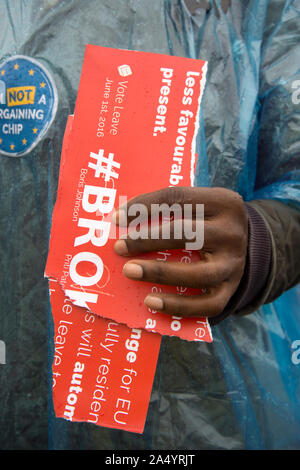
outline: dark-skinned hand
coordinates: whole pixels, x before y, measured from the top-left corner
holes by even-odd
[[[157,284],[170,285],[204,289],[204,293],[197,295],[187,295],[163,293],[149,294],[145,299],[146,306],[154,310],[183,317],[203,316],[212,317],[219,315],[224,309],[230,299],[236,291],[243,275],[246,261],[248,238],[248,219],[243,200],[238,193],[222,188],[173,187],[162,189],[151,193],[143,194],[133,198],[127,202],[127,219],[128,225],[134,217],[128,216],[129,208],[134,204],[144,204],[151,214],[151,204],[181,204],[204,205],[204,243],[200,251],[199,261],[188,263],[150,260],[141,259],[140,256],[145,253],[184,248],[189,241],[184,238],[176,239],[172,234],[172,221],[171,225],[171,239],[160,238],[156,239],[147,238],[131,239],[130,235],[123,239],[119,239],[114,246],[115,253],[119,255],[132,258],[138,255],[138,259],[131,259],[123,266],[123,273],[127,278],[137,281],[144,281]],[[114,218],[116,224],[122,225],[124,218],[123,208],[119,208],[115,213]],[[193,219],[193,224],[198,222]]]

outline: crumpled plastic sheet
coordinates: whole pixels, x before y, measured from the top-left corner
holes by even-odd
[[[2,3],[0,42],[1,60],[15,54],[27,55],[41,61],[52,74],[58,90],[59,104],[55,121],[45,137],[29,155],[21,158],[0,157],[0,240],[1,274],[0,303],[1,307],[0,338],[6,343],[6,365],[0,365],[0,448],[7,449],[232,449],[300,449],[300,366],[293,355],[295,342],[300,340],[300,289],[296,287],[248,317],[227,319],[213,328],[214,343],[193,344],[174,338],[163,338],[144,435],[138,435],[55,418],[52,405],[51,372],[53,349],[53,326],[47,291],[47,282],[43,276],[58,178],[60,150],[67,116],[73,112],[86,43],[186,56],[208,60],[207,84],[199,117],[200,126],[197,147],[199,155],[196,184],[202,186],[224,186],[240,192],[246,200],[273,197],[297,205],[299,201],[299,138],[300,132],[299,111],[291,100],[293,81],[299,79],[299,1],[232,1],[227,12],[222,1],[210,1],[208,10],[196,9],[192,15],[188,9],[189,1],[176,0],[138,1],[105,0],[73,1],[47,0],[7,0]]]
[[[300,383],[300,354],[293,361],[293,345],[300,327],[299,310],[300,288],[289,290],[271,305],[262,307],[259,311],[236,322],[234,318],[228,318],[215,328],[213,344],[200,343],[198,347],[174,338],[163,339],[145,430],[142,436],[106,429],[96,429],[86,424],[70,423],[52,418],[50,430],[51,437],[50,446],[56,449],[196,449],[235,449],[299,449],[300,415],[299,403]]]

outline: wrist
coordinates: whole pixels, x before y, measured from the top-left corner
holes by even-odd
[[[272,251],[271,238],[267,227],[261,215],[251,206],[245,203],[248,216],[248,242],[246,262],[244,272],[239,285],[236,291],[229,301],[221,315],[210,319],[210,324],[216,324],[231,314],[237,313],[248,305],[252,304],[260,295],[267,283],[271,268]]]

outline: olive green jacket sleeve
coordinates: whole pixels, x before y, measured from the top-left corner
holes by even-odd
[[[276,200],[257,200],[246,204],[256,210],[263,220],[265,224],[269,234],[271,242],[271,260],[269,274],[265,284],[259,295],[241,309],[238,309],[235,313],[243,315],[253,312],[262,305],[272,302],[287,290],[291,288],[300,282],[300,211],[296,208]]]
[[[210,324],[215,325],[230,315],[245,315],[255,312],[261,305],[271,303],[284,292],[300,282],[300,210],[294,207],[276,200],[254,200],[245,204],[248,214],[248,220],[249,234],[247,259],[243,277],[237,290],[222,313],[216,317],[210,319]]]

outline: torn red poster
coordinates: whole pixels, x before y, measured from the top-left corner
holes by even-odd
[[[169,186],[193,185],[195,163],[195,141],[197,132],[199,109],[205,84],[206,62],[157,54],[113,49],[88,45],[86,50],[70,138],[63,155],[57,199],[54,211],[48,257],[45,275],[58,281],[64,293],[74,304],[104,318],[110,319],[133,328],[140,328],[165,335],[175,335],[190,341],[213,341],[207,318],[188,318],[174,317],[148,309],[143,302],[148,293],[160,290],[184,294],[201,291],[179,287],[154,285],[128,280],[121,272],[125,260],[114,253],[115,229],[109,218],[122,199]],[[161,260],[177,260],[190,263],[198,254],[188,249],[155,253],[147,256]]]
[[[49,280],[50,299],[54,322],[54,354],[52,369],[53,385],[53,402],[56,416],[73,422],[81,421],[111,428],[115,428],[137,433],[143,433],[161,340],[161,335],[148,332],[142,329],[131,329],[112,320],[107,320],[75,306],[64,294],[57,281]]]

